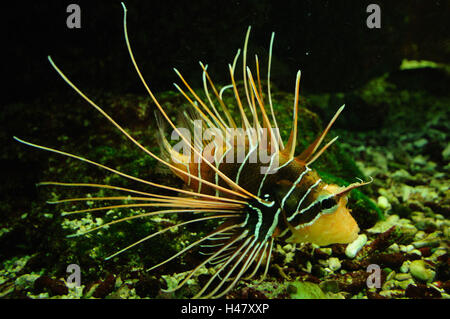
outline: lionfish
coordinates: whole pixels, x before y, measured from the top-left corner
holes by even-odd
[[[299,90],[301,71],[297,72],[296,79],[292,129],[288,141],[284,143],[279,134],[271,97],[270,74],[274,32],[270,40],[267,79],[267,101],[263,95],[258,59],[256,55],[256,78],[247,65],[247,48],[251,27],[247,30],[243,50],[243,81],[245,101],[240,96],[234,75],[240,52],[239,48],[232,64],[228,66],[231,84],[217,89],[207,71],[207,65],[200,63],[206,100],[201,99],[189,85],[178,70],[174,69],[191,96],[179,86],[174,84],[193,108],[190,115],[186,113],[184,123],[190,128],[186,131],[177,127],[169,117],[145,81],[135,60],[128,37],[126,17],[127,9],[122,2],[124,36],[132,63],[146,90],[160,112],[158,119],[162,156],[158,156],[147,149],[72,83],[48,56],[49,63],[71,87],[142,151],[166,166],[186,184],[184,189],[156,183],[130,175],[83,157],[25,141],[14,136],[21,143],[83,161],[128,179],[153,187],[174,192],[174,196],[156,194],[111,185],[79,183],[45,182],[40,184],[53,185],[104,188],[141,196],[125,196],[63,199],[53,203],[89,200],[134,200],[146,203],[109,206],[75,211],[64,214],[88,212],[123,207],[156,207],[158,210],[118,219],[90,229],[85,234],[113,224],[133,219],[165,214],[195,213],[203,216],[175,224],[151,234],[111,255],[109,259],[151,238],[178,227],[210,220],[220,220],[219,226],[212,232],[190,244],[169,258],[149,269],[154,269],[176,258],[197,246],[211,248],[205,252],[201,252],[205,257],[172,291],[179,289],[203,267],[207,265],[214,267],[215,272],[194,298],[219,298],[228,293],[240,280],[253,278],[263,265],[264,271],[260,280],[265,278],[268,271],[275,238],[291,243],[307,242],[322,245],[337,243],[350,243],[358,237],[359,227],[346,206],[348,193],[353,189],[369,183],[361,181],[345,187],[325,183],[310,166],[337,138],[320,147],[332,125],[345,107],[340,107],[325,129],[318,136],[301,154],[295,156],[297,133]],[[223,92],[228,89],[232,90],[240,116],[240,123],[233,117],[223,98]],[[182,154],[164,137],[163,120],[167,123],[181,140]],[[190,139],[190,132],[200,130],[200,137]],[[208,131],[215,141],[207,143],[205,135]],[[265,110],[268,102],[270,115]],[[271,154],[265,157],[259,154]],[[248,107],[246,114],[245,103]]]

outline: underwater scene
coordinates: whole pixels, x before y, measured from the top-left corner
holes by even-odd
[[[5,8],[5,78],[0,123],[1,154],[0,249],[0,299],[7,299],[356,299],[450,299],[450,240],[450,32],[450,1],[202,1],[45,1],[8,4]],[[189,314],[201,309],[185,309]]]

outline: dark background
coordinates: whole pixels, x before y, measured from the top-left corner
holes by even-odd
[[[281,1],[254,0],[246,1],[187,1],[127,1],[129,37],[137,60],[145,76],[155,91],[171,90],[176,77],[171,68],[176,66],[197,87],[201,82],[201,70],[197,61],[208,63],[211,75],[220,83],[229,83],[227,64],[233,61],[237,48],[242,47],[247,26],[252,25],[249,51],[258,53],[261,63],[265,66],[271,32],[276,31],[273,66],[273,81],[283,90],[292,90],[296,71],[301,68],[303,75],[302,89],[308,92],[330,92],[351,90],[362,85],[369,79],[397,68],[403,58],[431,60],[437,62],[448,62],[450,57],[449,25],[450,1],[315,1],[311,0]],[[82,88],[128,93],[145,93],[132,67],[125,45],[122,24],[122,8],[119,1],[11,1],[2,5],[2,51],[8,57],[3,59],[4,68],[3,103],[31,100],[45,95],[50,91],[58,91],[65,85],[49,65],[46,56],[51,55],[56,63],[77,83],[82,83]],[[378,3],[381,8],[382,29],[368,29],[366,25],[366,8],[369,3]],[[81,6],[81,29],[67,29],[66,24],[66,8],[72,2]],[[253,62],[253,52],[248,59]]]

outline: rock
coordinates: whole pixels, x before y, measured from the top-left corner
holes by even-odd
[[[419,155],[415,156],[412,160],[413,163],[417,165],[425,166],[427,163],[426,157],[425,157],[422,155]]]
[[[384,210],[388,210],[391,209],[391,205],[386,197],[382,196],[379,196],[377,200],[377,203],[380,208]]]
[[[386,280],[384,284],[382,286],[382,290],[385,291],[390,290],[396,287],[397,286],[395,281],[393,280]]]
[[[415,248],[430,247],[435,247],[439,246],[441,240],[440,237],[441,232],[434,232],[432,233],[426,237],[418,241],[413,242],[412,244]]]
[[[339,284],[337,281],[333,280],[327,280],[320,282],[319,287],[325,292],[337,293],[340,291],[339,288]]]
[[[367,236],[364,234],[362,234],[358,236],[358,238],[347,246],[345,252],[346,256],[350,258],[354,258],[361,248],[365,245],[367,241]]]
[[[402,201],[405,202],[409,201],[410,197],[415,193],[414,188],[414,187],[405,184],[401,184],[400,187],[400,194],[402,198]]]
[[[428,142],[428,140],[424,138],[419,138],[421,139],[417,140],[413,143],[415,147],[420,148],[421,148],[427,144]]]
[[[405,290],[405,296],[411,298],[427,299],[432,298],[437,298],[441,297],[441,293],[437,290],[424,284],[418,284],[417,286],[415,285],[409,285]]]
[[[407,253],[413,250],[414,248],[414,246],[413,245],[409,245],[405,246],[406,245],[402,245],[400,246],[400,250],[401,252],[405,252]]]
[[[438,195],[436,192],[434,188],[426,186],[421,185],[414,187],[414,192],[419,194],[425,202],[433,202],[437,197],[438,199]]]
[[[401,271],[399,272],[405,273],[409,272],[409,269],[411,261],[407,260],[405,261],[404,261],[402,265],[401,265],[399,269]]]
[[[397,281],[397,286],[400,288],[405,289],[410,285],[414,285],[415,283],[413,279],[411,278],[401,281]]]
[[[415,254],[419,256],[422,256],[422,252],[421,251],[417,249],[412,249],[414,250],[408,251],[408,254]]]
[[[412,180],[413,180],[413,176],[407,171],[404,169],[400,169],[396,171],[391,175],[391,178],[396,181],[401,182]]]
[[[294,282],[290,284],[289,290],[291,293],[291,298],[296,299],[344,299],[343,296],[329,292],[325,293],[318,284],[310,282]]]
[[[45,289],[47,289],[53,295],[66,295],[68,292],[68,288],[63,281],[58,279],[54,279],[48,276],[43,275],[38,278],[34,280],[34,289],[41,291]]]
[[[397,253],[400,251],[399,245],[396,243],[393,244],[386,249],[390,252]]]
[[[412,278],[411,275],[412,274],[406,273],[399,273],[395,275],[395,279],[399,281],[402,281],[407,280]]]
[[[341,267],[341,263],[338,258],[334,257],[328,259],[328,266],[332,271],[336,271],[340,269]]]
[[[385,281],[388,282],[386,281],[390,281],[394,279],[396,275],[396,272],[392,270],[387,276]]]
[[[378,189],[378,193],[382,196],[386,197],[390,203],[397,203],[398,205],[398,201],[394,194],[390,191],[392,190],[388,190],[382,187],[381,187]]]
[[[367,228],[367,232],[372,233],[370,234],[383,233],[385,232],[393,226],[398,224],[399,219],[399,215],[391,215],[384,220],[378,221],[372,228],[368,229]]]
[[[450,143],[448,143],[444,150],[442,152],[442,156],[445,161],[446,161],[450,160]]]
[[[37,279],[41,276],[40,275],[34,274],[24,274],[16,279],[15,282],[16,288],[20,289],[24,289],[28,287],[32,287],[36,279]]]
[[[412,276],[421,281],[426,282],[432,282],[436,274],[425,261],[421,260],[414,260],[416,261],[412,261],[410,265],[409,270]]]
[[[415,234],[414,239],[416,241],[418,241],[424,239],[426,237],[426,233],[423,231],[419,231]]]
[[[379,293],[382,297],[389,298],[396,298],[403,297],[404,293],[403,290],[397,289],[392,289],[388,290],[384,290]]]
[[[431,262],[432,261],[436,261],[442,256],[446,255],[448,253],[446,248],[442,247],[438,247],[432,254],[430,257]]]
[[[329,256],[332,254],[332,249],[328,247],[324,247],[326,248],[320,248],[320,251],[324,253]]]

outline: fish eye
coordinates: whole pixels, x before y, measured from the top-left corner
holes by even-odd
[[[321,200],[321,208],[324,209],[329,209],[337,205],[337,203],[334,198],[335,197],[331,197],[326,199],[325,198],[322,202]]]

